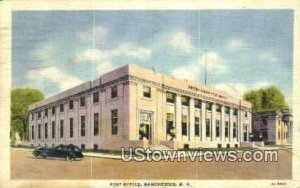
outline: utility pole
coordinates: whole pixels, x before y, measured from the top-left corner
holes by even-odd
[[[205,81],[204,79],[205,85],[207,85],[207,51],[205,48],[205,79],[204,77]]]

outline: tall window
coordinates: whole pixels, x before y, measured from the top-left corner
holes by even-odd
[[[116,110],[111,110],[111,121],[112,131],[112,135],[117,135],[118,133],[118,110],[114,109]]]
[[[200,109],[201,109],[201,100],[197,99],[194,99],[194,107]]]
[[[64,105],[62,104],[60,104],[60,112],[63,112],[64,110]]]
[[[34,140],[34,126],[33,125],[31,130],[32,132],[32,140]]]
[[[99,92],[97,91],[98,92],[94,92],[93,95],[93,103],[95,103],[99,102]]]
[[[41,124],[38,124],[38,139],[41,139]]]
[[[225,114],[229,114],[230,112],[230,107],[226,106],[225,109]]]
[[[195,117],[195,136],[200,136],[200,118],[199,117]]]
[[[210,124],[210,119],[206,119],[206,137],[210,137],[210,131],[211,133],[210,129],[211,125],[210,126],[211,122]]]
[[[278,139],[280,140],[281,139],[280,136],[280,130],[278,130]]]
[[[166,102],[171,103],[175,103],[175,93],[169,92],[167,90],[166,95]]]
[[[188,106],[189,104],[189,97],[185,96],[181,96],[181,102],[183,106]]]
[[[212,111],[212,106],[213,104],[209,102],[207,103],[206,104],[206,110],[208,111]]]
[[[60,120],[60,137],[63,138],[64,132],[64,127],[63,127],[64,125],[64,121],[62,120]]]
[[[216,111],[220,113],[221,111],[221,105],[218,105],[217,103],[216,107]]]
[[[183,136],[187,136],[187,116],[186,115],[182,115],[182,134]]]
[[[233,122],[233,138],[236,138],[237,132],[237,127],[236,122]]]
[[[80,106],[83,107],[85,106],[85,97],[80,97]]]
[[[233,115],[236,116],[238,115],[238,109],[234,108],[233,111]]]
[[[116,85],[112,87],[111,90],[111,97],[112,99],[118,97],[118,89],[117,85]]]
[[[47,107],[44,111],[44,114],[47,118],[48,114],[48,109]]]
[[[81,116],[81,136],[84,137],[85,135],[85,116]]]
[[[147,98],[151,98],[151,87],[147,86],[143,86],[143,96]]]
[[[225,137],[229,137],[229,123],[227,120],[225,123]]]
[[[56,122],[52,121],[52,138],[55,138],[55,123]]]
[[[216,137],[220,137],[220,121],[218,120],[216,120]]]
[[[42,117],[41,116],[41,111],[38,111],[38,118]]]
[[[94,113],[94,136],[95,136],[99,134],[99,113]]]
[[[172,113],[167,113],[167,118],[166,122],[167,120],[166,124],[167,122],[166,126],[167,124],[166,128],[167,136],[169,136],[169,140],[172,140],[175,136],[176,135],[172,132],[174,128],[174,117]]]
[[[45,123],[45,131],[44,129],[45,133],[44,131],[45,137],[46,140],[48,137],[48,125],[49,124]]]
[[[248,117],[248,113],[249,112],[245,111],[245,117]]]
[[[52,114],[53,116],[56,112],[56,109],[54,105],[52,108]]]
[[[69,109],[72,110],[74,108],[73,101],[74,100],[70,100],[69,103]]]
[[[72,139],[73,135],[73,131],[74,133],[73,126],[73,118],[71,118],[69,119],[70,127],[70,136]]]

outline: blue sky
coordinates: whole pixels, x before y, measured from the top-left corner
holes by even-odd
[[[246,91],[272,85],[276,86],[283,91],[289,104],[292,103],[293,20],[293,12],[289,10],[227,10],[173,11],[136,11],[18,11],[13,13],[13,66],[12,75],[13,87],[32,87],[37,88],[44,92],[46,96],[50,96],[86,81],[94,79],[106,72],[129,63],[139,65],[175,77],[204,82],[204,62],[207,61],[208,85],[224,90],[233,95],[239,97]]]

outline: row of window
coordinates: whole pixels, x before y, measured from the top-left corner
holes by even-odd
[[[167,113],[167,134],[172,135],[171,130],[174,126],[174,122],[173,115],[172,113]],[[187,136],[187,117],[186,115],[182,115],[181,124],[182,132],[181,132],[183,136]],[[200,119],[199,117],[195,117],[195,125],[194,123],[195,136],[200,136]],[[206,137],[211,137],[211,121],[210,119],[206,119]],[[216,123],[216,137],[220,137],[220,120],[216,120],[215,125]],[[225,137],[229,137],[229,121],[225,121]],[[237,126],[236,122],[233,122],[233,138],[236,138],[237,134]]]
[[[94,136],[97,136],[99,133],[99,113],[94,113]],[[86,120],[85,121],[85,116],[80,116],[80,133],[83,138],[85,136],[86,128],[85,124]],[[73,118],[69,118],[69,134],[70,138],[74,137],[74,120]],[[64,136],[64,120],[60,120],[59,134],[60,138],[63,138]],[[55,121],[52,121],[51,130],[52,128],[52,133],[51,137],[54,138],[55,138],[56,133],[55,130],[56,130],[55,126]],[[44,126],[44,138],[47,139],[48,137],[48,123],[45,123]],[[41,124],[38,124],[38,139],[41,139]],[[35,138],[34,131],[34,126],[32,126],[32,140],[36,139]]]
[[[98,91],[94,93],[93,94],[93,103],[98,103],[99,101],[99,93]],[[80,106],[81,107],[85,107],[86,105],[86,100],[84,96],[82,98],[81,96],[79,100]],[[74,108],[74,102],[75,101],[71,100],[69,102],[69,110],[73,110]],[[51,107],[51,113],[52,115],[56,114],[56,106],[52,106],[54,107]],[[60,112],[64,112],[64,104],[60,104],[59,107]],[[48,108],[44,109],[44,116],[47,117],[48,115]],[[41,115],[42,111],[41,110],[37,112],[38,118],[41,118]],[[32,113],[31,115],[32,121],[34,118],[34,113]]]

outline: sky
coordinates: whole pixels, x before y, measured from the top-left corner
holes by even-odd
[[[292,105],[293,31],[293,10],[285,10],[169,10],[157,11],[159,10],[94,11],[13,11],[12,68],[12,87],[31,87],[39,89],[48,97],[84,82],[98,78],[102,74],[127,64],[135,64],[174,77],[197,81],[204,84],[205,61],[207,66],[207,85],[227,92],[239,98],[247,91],[269,86],[276,86],[283,92],[288,103]]]

